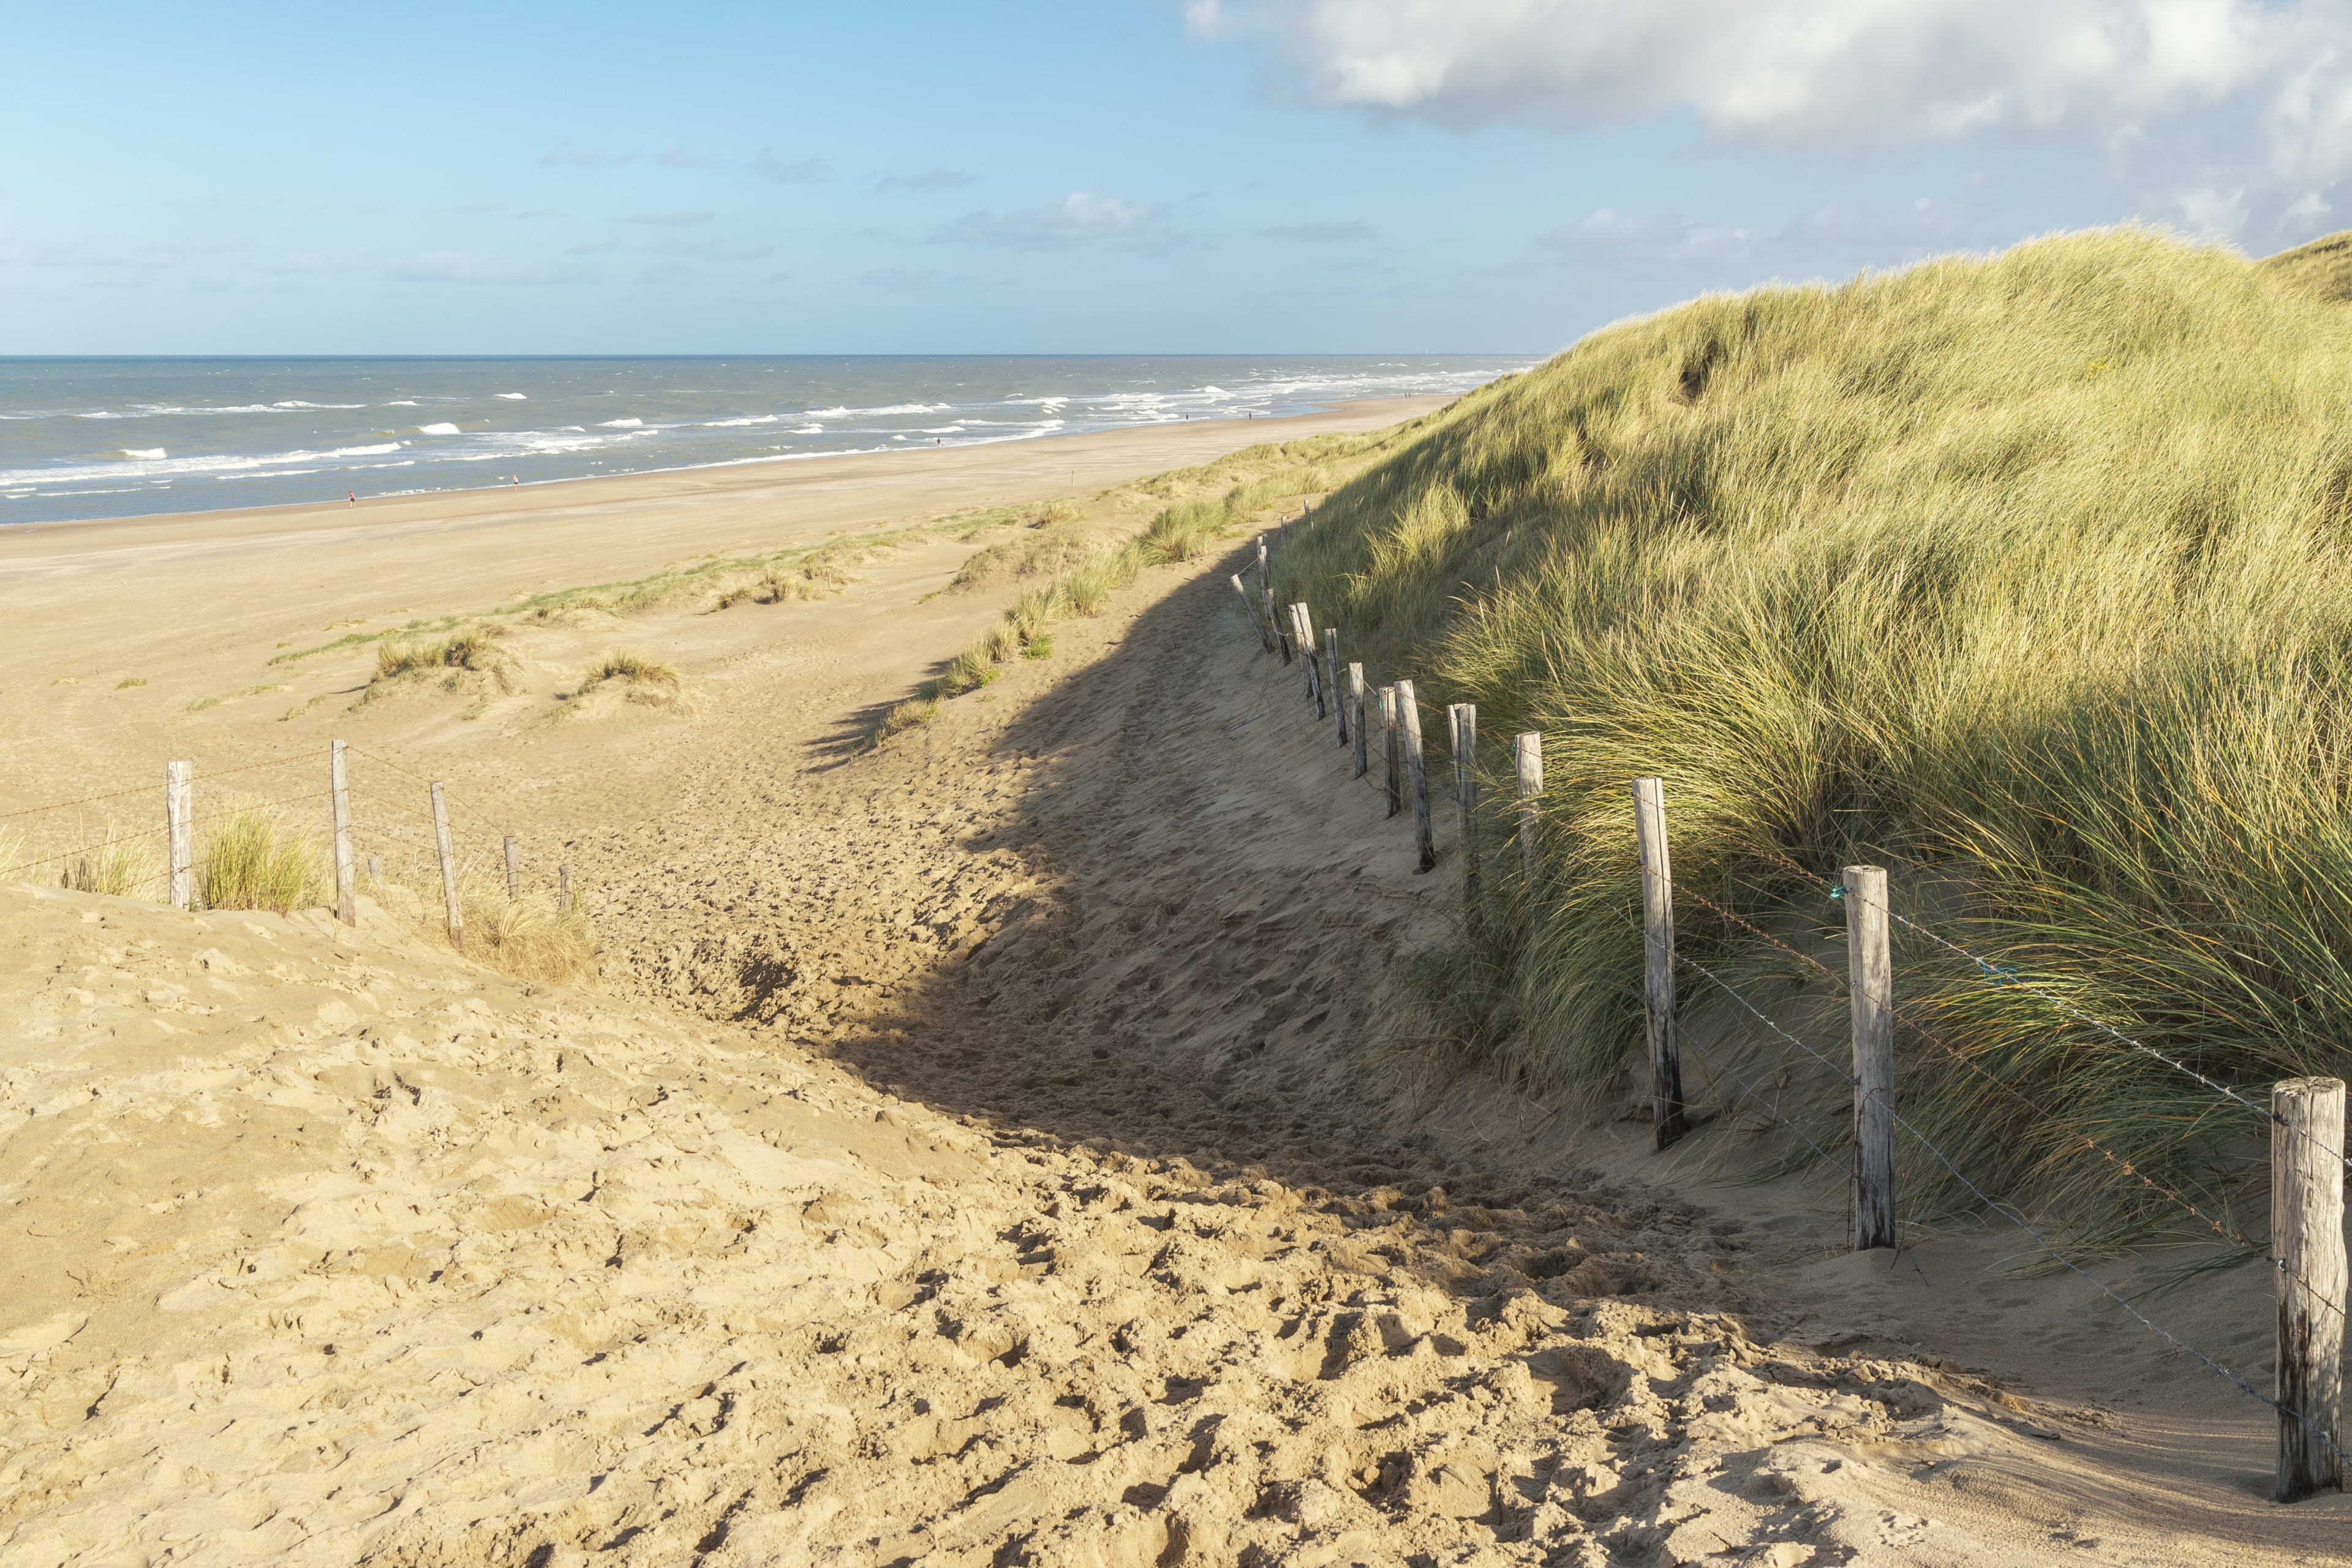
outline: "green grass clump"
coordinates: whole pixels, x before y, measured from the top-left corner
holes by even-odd
[[[593,926],[579,904],[561,914],[546,898],[508,899],[502,878],[461,879],[460,897],[468,956],[518,979],[576,984],[593,980],[598,972],[600,949]],[[433,931],[446,936],[445,906],[437,896],[426,903],[425,923]]]
[[[489,670],[502,665],[504,657],[494,647],[495,632],[478,626],[439,639],[391,642],[379,645],[375,679],[387,680],[409,674],[441,669]]]
[[[633,650],[618,649],[609,652],[586,670],[577,689],[583,692],[607,680],[624,680],[635,683],[675,689],[680,685],[680,678],[675,667],[653,660]]]
[[[119,690],[147,686],[148,682],[144,678],[128,677],[117,681],[115,689]]]
[[[1509,972],[1481,1047],[1538,1081],[1601,1097],[1623,1083],[1643,1037],[1632,778],[1665,779],[1682,945],[1836,1054],[1844,1047],[1842,988],[1695,899],[1697,891],[1843,973],[1843,912],[1823,888],[1849,862],[1892,867],[1897,909],[2040,981],[2070,1004],[2265,1100],[2273,1079],[2352,1064],[2352,315],[2274,267],[2133,227],[2058,237],[1844,283],[1716,296],[1597,332],[1541,368],[1466,396],[1337,490],[1276,559],[1278,598],[1307,597],[1367,663],[1419,680],[1423,702],[1475,701],[1486,734],[1545,733],[1547,868],[1530,922],[1486,921],[1483,962]],[[1979,1181],[2062,1210],[2085,1237],[2114,1239],[2177,1215],[2122,1163],[2187,1193],[2232,1202],[2268,1135],[2255,1116],[1898,926],[1897,1003],[1956,1055],[1907,1027],[1897,1045],[1903,1109]],[[1730,1030],[1706,981],[1690,973],[1685,1026],[1764,1058],[1770,1042]],[[1961,1201],[1946,1175],[1906,1141],[1906,1216]],[[1489,743],[1490,798],[1508,799],[1505,744]],[[1839,1125],[1838,1086],[1824,1087],[1823,1126]]]
[[[252,909],[283,912],[323,900],[323,858],[311,837],[288,826],[274,809],[250,805],[234,810],[205,834],[195,867],[196,890],[203,908],[220,910]]]
[[[107,823],[100,841],[63,861],[58,872],[59,885],[72,890],[121,897],[162,898],[164,890],[158,878],[162,868],[160,853],[154,838],[145,836],[119,837],[112,822]],[[20,864],[21,837],[0,843],[0,879],[30,868]]]

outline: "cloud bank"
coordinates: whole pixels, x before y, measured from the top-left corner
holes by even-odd
[[[2334,189],[2352,174],[2352,8],[2325,0],[1188,0],[1185,18],[1196,37],[1261,37],[1286,58],[1308,101],[1461,128],[1507,121],[1581,129],[1688,114],[1717,142],[1796,149],[1859,152],[1988,134],[2074,140],[2114,153],[2129,177],[2160,183],[2191,220],[2242,225],[2256,216],[2316,217],[2334,206]]]

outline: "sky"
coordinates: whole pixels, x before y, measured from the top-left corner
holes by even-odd
[[[1822,278],[2135,218],[2263,255],[2352,222],[2352,5],[2223,0],[1056,0],[950,5],[345,6],[28,6],[11,14],[0,132],[0,354],[1549,353],[1601,325],[1710,289]]]

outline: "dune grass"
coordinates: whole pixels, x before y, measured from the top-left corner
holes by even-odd
[[[501,876],[461,879],[460,893],[468,956],[515,978],[572,984],[593,981],[598,970],[599,946],[592,921],[577,902],[570,912],[559,913],[543,896],[509,900]],[[432,931],[446,938],[445,907],[436,890],[427,908],[426,922]]]
[[[216,910],[266,910],[280,913],[325,900],[325,858],[312,836],[289,825],[274,809],[249,805],[236,809],[212,826],[203,837],[196,858],[195,888],[202,908]]]
[[[118,836],[114,823],[107,823],[97,843],[60,863],[58,872],[59,885],[73,890],[121,897],[161,899],[164,890],[158,876],[163,869],[161,850],[152,836]],[[22,839],[0,844],[0,878],[19,868],[16,864]]]
[[[1448,1027],[1509,1070],[1592,1100],[1624,1084],[1643,1037],[1631,779],[1665,779],[1683,948],[1843,1050],[1842,988],[1696,900],[1702,893],[1843,973],[1843,910],[1826,891],[1845,863],[1888,864],[1898,910],[2033,978],[2075,1006],[2265,1100],[2272,1079],[2352,1062],[2352,313],[2231,254],[2126,228],[2063,237],[1845,283],[1713,297],[1598,332],[1541,368],[1472,394],[1330,497],[1277,561],[1277,596],[1307,598],[1371,667],[1416,679],[1423,704],[1477,703],[1491,799],[1507,798],[1507,736],[1546,735],[1545,881],[1528,890],[1496,868],[1496,906],[1529,915],[1474,922]],[[2086,1238],[2114,1240],[2179,1216],[2122,1166],[2224,1205],[2248,1197],[2266,1134],[2259,1121],[2179,1074],[1897,927],[1897,999],[1912,1021],[1897,1043],[1904,1110],[1978,1179],[2063,1212]],[[1957,1205],[1952,1184],[1905,1141],[1906,1215]],[[1704,979],[1683,976],[1695,1017],[1721,1012]],[[1818,1099],[1821,1131],[1841,1134],[1835,1092]]]
[[[477,625],[437,640],[417,639],[384,643],[378,647],[375,679],[391,680],[408,674],[442,670],[496,671],[503,667],[506,658],[494,647],[498,630]]]
[[[1250,448],[1202,468],[1153,477],[1133,488],[1139,492],[1164,496],[1230,477],[1236,467],[1271,464],[1274,470],[1232,485],[1215,499],[1181,499],[1159,510],[1138,537],[1071,549],[1053,579],[1021,595],[1000,621],[906,700],[887,710],[866,742],[874,747],[936,716],[940,702],[985,687],[1013,661],[1050,658],[1054,648],[1048,627],[1065,618],[1099,615],[1114,593],[1130,584],[1146,567],[1191,560],[1230,536],[1253,514],[1282,500],[1326,489],[1336,480],[1328,461],[1380,449],[1382,441],[1360,437],[1326,437]],[[1007,570],[995,546],[968,563],[958,585],[982,582]],[[1028,571],[1040,558],[1033,547],[1019,570]]]
[[[680,677],[674,666],[654,660],[634,650],[617,649],[608,652],[584,672],[576,689],[583,692],[606,681],[616,680],[674,689],[680,685]]]

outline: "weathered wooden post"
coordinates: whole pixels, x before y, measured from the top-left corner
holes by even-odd
[[[1399,709],[1395,686],[1386,685],[1379,688],[1378,698],[1381,716],[1386,804],[1386,816],[1392,817],[1403,810]]]
[[[1416,875],[1433,870],[1436,863],[1424,757],[1416,701],[1411,680],[1400,680],[1395,687],[1397,706],[1410,781],[1416,837]]]
[[[2343,1225],[2346,1084],[2336,1078],[2308,1078],[2277,1082],[2273,1097],[2271,1248],[2277,1271],[2275,1397],[2280,1406],[2274,1496],[2279,1502],[2289,1502],[2346,1483],[2339,1450],[2343,1430],[2341,1411],[2347,1276]]]
[[[519,844],[516,836],[510,834],[504,837],[504,859],[509,897],[510,902],[519,901],[520,897],[520,875]]]
[[[1271,588],[1269,556],[1265,536],[1262,532],[1256,539],[1262,595],[1271,614],[1274,603]]]
[[[1528,900],[1534,899],[1539,875],[1538,809],[1543,785],[1542,733],[1523,731],[1515,737],[1514,752],[1517,804],[1517,833],[1523,858],[1523,877]]]
[[[557,910],[559,914],[567,915],[571,912],[572,898],[571,874],[568,865],[562,865],[559,867],[557,895]]]
[[[465,945],[461,896],[458,888],[451,836],[446,815],[442,784],[436,782],[430,784],[430,803],[444,890],[447,926],[453,944],[462,952]]]
[[[1460,703],[1449,706],[1454,748],[1454,795],[1460,817],[1460,848],[1464,865],[1465,909],[1475,917],[1480,892],[1479,858],[1476,833],[1478,803],[1476,719],[1475,704]]]
[[[1353,748],[1351,778],[1360,779],[1369,772],[1369,747],[1367,731],[1366,687],[1361,663],[1352,662],[1348,665],[1347,700],[1349,705]]]
[[[331,780],[334,868],[338,918],[349,927],[356,924],[356,900],[351,839],[351,817],[348,793],[346,742],[340,739],[331,742]]]
[[[1856,1161],[1853,1187],[1853,1245],[1856,1251],[1896,1246],[1895,1191],[1894,1021],[1886,871],[1881,867],[1848,866],[1843,874],[1849,928],[1849,978],[1855,1089]]]
[[[1242,599],[1265,651],[1272,652],[1276,650],[1275,640],[1270,626],[1259,614],[1239,574],[1234,574],[1229,580]]]
[[[1293,662],[1293,642],[1291,605],[1276,606],[1270,599],[1268,603],[1269,613],[1275,619],[1282,663],[1286,665]]]
[[[1328,683],[1332,693],[1332,707],[1337,716],[1337,742],[1344,747],[1349,742],[1349,715],[1345,692],[1340,681],[1339,654],[1339,636],[1336,627],[1326,627],[1325,632],[1325,666],[1329,674]]]
[[[1296,631],[1306,668],[1307,695],[1315,702],[1318,720],[1327,717],[1319,667],[1320,659],[1314,635],[1311,611],[1303,600],[1293,605]]]
[[[169,864],[169,892],[172,907],[184,910],[193,907],[194,893],[192,840],[193,805],[192,761],[167,762],[165,800]]]
[[[1647,777],[1633,781],[1644,921],[1645,954],[1645,998],[1653,1087],[1654,1148],[1664,1149],[1686,1130],[1677,1032],[1673,892],[1661,778]]]

